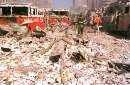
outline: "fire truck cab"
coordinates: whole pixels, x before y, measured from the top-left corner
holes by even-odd
[[[104,20],[105,25],[103,26],[109,31],[121,31],[126,32],[129,37],[130,35],[130,2],[122,3],[121,3],[117,2],[119,3],[114,3],[109,6],[108,9],[109,7],[109,12],[112,12],[113,9],[115,12],[108,15],[103,18]]]
[[[15,24],[20,25],[24,23],[24,24],[27,23],[26,26],[30,26],[29,29],[31,26],[31,29],[35,29],[37,27],[41,27],[43,29],[44,26],[45,28],[44,24],[45,26],[44,22],[44,18],[42,17],[44,17],[43,13],[40,9],[36,7],[31,5],[32,4],[26,3],[24,4],[1,4],[0,7],[0,26],[4,25],[3,28],[6,24],[7,27],[7,24],[10,28],[10,24],[14,23]]]
[[[5,18],[9,17],[7,18],[11,17],[15,17],[20,16],[24,17],[35,16],[39,15],[40,13],[38,8],[34,6],[32,6],[29,4],[1,4],[0,7],[0,18]]]
[[[120,19],[117,20],[118,25],[117,23],[118,27],[117,25],[118,28],[116,29],[119,31],[125,31],[129,32],[130,30],[130,2],[128,5],[127,3],[124,7],[124,13],[120,15],[119,14],[119,18],[118,16],[116,17]]]
[[[50,22],[54,22],[51,24],[56,24],[60,22],[61,24],[65,26],[69,26],[70,24],[70,18],[69,17],[70,13],[68,9],[52,9],[50,12],[49,10]]]

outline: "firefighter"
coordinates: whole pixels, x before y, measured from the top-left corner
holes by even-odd
[[[77,19],[78,21],[78,17],[79,16],[75,15],[72,22],[73,22],[74,28],[77,29],[78,28],[77,24],[78,26]]]
[[[85,19],[82,14],[81,12],[77,20],[78,28],[78,36],[82,35],[81,36],[83,35],[83,31],[85,26]]]
[[[55,27],[58,23],[58,19],[56,15],[51,15],[49,18],[49,23],[50,29],[49,30],[53,32],[54,32],[56,27]]]
[[[95,20],[96,28],[98,31],[99,33],[99,26],[102,22],[102,21],[99,15],[96,15]]]

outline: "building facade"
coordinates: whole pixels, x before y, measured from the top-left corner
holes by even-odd
[[[53,0],[0,0],[0,3],[5,4],[7,3],[12,4],[19,4],[28,3],[32,3],[34,5],[39,7],[40,8],[52,8],[53,6]]]
[[[119,1],[117,0],[102,0],[102,6],[104,6],[102,7],[109,6],[109,4]]]
[[[90,10],[97,8],[103,7],[102,6],[102,0],[73,0],[73,7],[76,8],[81,7],[85,7]]]
[[[105,6],[109,6],[108,5],[117,1],[126,1],[124,0],[73,0],[73,6],[74,8],[83,7],[87,7],[87,9],[93,10],[91,9],[101,8]]]
[[[37,2],[37,6],[40,8],[52,8],[53,6],[53,0],[34,0]]]

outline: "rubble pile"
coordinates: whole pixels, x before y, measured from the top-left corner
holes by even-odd
[[[122,39],[118,39],[107,34],[103,32],[97,35],[96,33],[89,33],[85,32],[82,38],[76,37],[75,29],[68,29],[67,35],[63,30],[63,32],[59,32],[55,31],[54,32],[48,31],[47,30],[46,35],[47,36],[38,38],[36,37],[28,36],[18,40],[17,37],[8,37],[4,36],[0,38],[0,48],[1,46],[0,53],[0,85],[125,85],[130,84],[130,76],[128,72],[127,72],[123,74],[118,74],[116,69],[112,67],[110,67],[110,62],[123,63],[127,61],[129,61],[130,53],[130,40]],[[123,65],[122,64],[120,69],[122,69]]]

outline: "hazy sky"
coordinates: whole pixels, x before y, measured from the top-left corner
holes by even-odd
[[[53,0],[54,2],[54,7],[57,8],[67,8],[72,7],[73,3],[72,4],[73,0]]]

